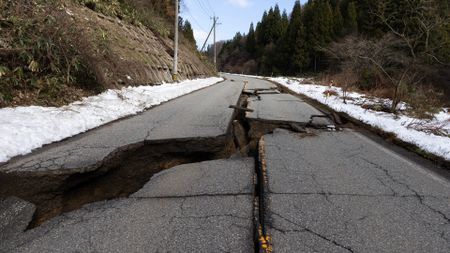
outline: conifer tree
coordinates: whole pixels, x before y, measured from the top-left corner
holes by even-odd
[[[246,43],[246,47],[247,53],[248,51],[251,56],[255,56],[254,55],[256,51],[256,39],[255,32],[254,28],[253,23],[251,23],[247,37]]]
[[[369,37],[380,37],[383,33],[383,26],[380,21],[376,16],[375,13],[379,12],[378,7],[379,9],[379,2],[371,0],[358,0],[357,8],[358,10],[358,32],[363,34]]]
[[[353,1],[352,1],[348,3],[346,16],[345,23],[345,29],[347,34],[353,33],[357,33],[358,31],[358,22],[357,24],[358,17],[356,3]]]
[[[281,17],[281,37],[284,37],[285,34],[289,25],[289,18],[287,13],[286,10],[284,10]]]
[[[307,49],[311,59],[311,68],[315,71],[317,71],[323,56],[322,50],[328,43],[332,41],[333,29],[333,13],[331,9],[331,6],[328,0],[309,0],[304,8],[304,24],[306,31],[306,41]]]
[[[264,47],[264,46],[266,43],[266,33],[267,31],[266,26],[268,14],[265,10],[264,12],[261,21],[257,23],[256,31],[257,47],[259,48]]]
[[[344,26],[344,22],[340,6],[340,2],[337,0],[336,0],[333,12],[333,20],[334,24],[333,31],[335,37],[339,37],[342,36],[342,31]]]
[[[302,19],[302,9],[301,4],[299,0],[297,0],[294,5],[291,15],[291,17],[287,32],[285,37],[285,41],[287,41],[288,49],[287,47],[286,59],[289,59],[288,64],[287,70],[292,74],[299,74],[307,66],[308,60],[306,52],[306,48],[305,31]]]
[[[196,44],[196,39],[195,41],[193,30],[191,24],[187,19],[184,23],[182,30],[184,38],[185,38],[194,45]]]

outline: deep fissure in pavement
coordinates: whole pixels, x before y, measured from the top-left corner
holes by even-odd
[[[265,183],[266,177],[265,172],[264,141],[262,137],[258,143],[257,141],[257,151],[255,154],[255,171],[256,175],[255,192],[256,193],[255,200],[255,230],[255,252],[267,252],[267,248],[269,243],[265,240],[269,237],[266,230],[266,225],[265,212],[266,208]]]
[[[248,126],[245,120],[245,115],[236,110],[226,135],[212,138],[195,138],[154,141],[145,141],[121,147],[111,153],[100,162],[90,167],[75,169],[59,170],[55,172],[48,171],[44,172],[28,171],[5,173],[0,172],[0,197],[15,196],[30,202],[36,205],[36,211],[28,229],[38,226],[44,222],[63,213],[78,209],[85,204],[98,201],[127,197],[143,187],[154,174],[178,165],[227,158],[240,149],[242,156],[247,156],[249,151],[247,143]],[[245,106],[247,97],[242,95],[237,106]]]
[[[199,138],[180,140],[171,140],[152,142],[144,142],[122,147],[109,155],[96,168],[85,173],[73,173],[63,174],[20,172],[0,174],[1,183],[0,196],[16,196],[33,203],[37,208],[33,220],[30,224],[29,229],[37,226],[49,219],[56,216],[79,208],[85,204],[97,201],[126,197],[140,189],[154,174],[181,164],[192,163],[229,157],[235,150],[232,136],[223,136],[215,138]]]
[[[254,244],[255,252],[264,251],[261,239],[267,237],[264,213],[265,208],[264,185],[264,176],[258,143],[263,135],[272,132],[276,127],[288,128],[292,127],[280,124],[268,127],[259,125],[265,122],[254,122],[250,124],[246,117],[245,111],[238,108],[246,108],[248,96],[242,93],[227,135],[213,138],[197,138],[156,141],[145,141],[118,148],[99,163],[80,170],[59,170],[55,173],[26,172],[0,173],[0,197],[15,196],[31,202],[37,206],[33,221],[29,224],[29,228],[35,227],[50,219],[63,213],[75,210],[88,203],[105,200],[126,197],[142,188],[154,174],[166,169],[182,164],[227,158],[239,151],[241,156],[252,156],[255,160],[255,176],[254,183],[255,187],[254,206]],[[259,133],[252,135],[249,131],[257,129]]]
[[[249,156],[255,158],[255,176],[253,184],[255,188],[254,193],[255,193],[253,203],[253,225],[254,229],[253,233],[254,237],[254,252],[257,253],[262,252],[262,250],[260,238],[261,238],[264,225],[261,221],[264,221],[261,216],[262,210],[264,207],[261,201],[262,199],[263,188],[260,182],[261,178],[259,158],[258,145],[257,147],[258,140],[252,138],[249,134],[250,126],[243,109],[247,108],[247,101],[248,97],[246,94],[242,94],[239,100],[238,107],[236,110],[236,116],[233,122],[233,133],[236,146],[242,156]]]
[[[270,128],[265,127],[264,123],[257,121],[250,124],[250,123],[246,117],[246,111],[238,108],[247,108],[249,95],[245,94],[242,94],[240,100],[235,119],[233,123],[233,132],[236,145],[242,155],[246,155],[255,158],[255,172],[254,185],[255,189],[254,204],[254,232],[253,230],[254,238],[254,249],[255,253],[268,252],[268,243],[264,241],[267,237],[264,212],[266,208],[265,203],[264,189],[265,181],[264,168],[265,164],[261,148],[264,148],[260,144],[261,136],[266,133],[273,131],[276,127]],[[255,133],[255,128],[261,131],[253,135],[251,132]],[[282,127],[280,124],[278,127]]]

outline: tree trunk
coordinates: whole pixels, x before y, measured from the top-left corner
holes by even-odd
[[[317,72],[317,58],[318,57],[314,56],[314,72]]]
[[[390,109],[392,113],[395,113],[396,112],[397,106],[399,102],[399,97],[398,99],[399,94],[399,90],[400,90],[401,83],[400,83],[396,85],[393,98],[392,100],[391,109]]]

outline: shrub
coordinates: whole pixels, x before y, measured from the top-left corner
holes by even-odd
[[[1,63],[0,70],[1,74],[0,81],[0,106],[5,106],[14,100],[14,94],[23,94],[23,92],[33,92],[37,94],[37,98],[48,101],[44,104],[50,104],[54,101],[65,99],[61,96],[66,90],[68,86],[76,86],[83,87],[95,85],[95,79],[80,54],[77,47],[77,37],[78,32],[75,27],[60,17],[53,3],[44,0],[31,2],[22,0],[23,1],[14,1],[0,2],[1,14],[4,19],[11,23],[10,28],[1,30],[2,36],[7,35],[9,39],[8,46],[0,56]]]
[[[415,87],[409,90],[405,100],[409,104],[410,108],[408,110],[409,114],[415,117],[425,119],[429,119],[433,118],[433,115],[439,112],[443,106],[444,103],[442,101],[443,93],[437,91],[430,85],[420,85],[422,86]]]

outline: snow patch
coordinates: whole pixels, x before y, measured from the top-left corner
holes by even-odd
[[[423,120],[414,118],[403,114],[395,115],[391,113],[376,111],[369,109],[364,109],[361,105],[382,104],[389,104],[392,102],[388,99],[372,98],[367,98],[364,94],[360,94],[355,92],[348,92],[348,97],[347,104],[344,103],[342,98],[343,94],[342,89],[338,87],[332,87],[340,95],[327,97],[324,93],[329,87],[327,86],[312,84],[301,84],[306,79],[289,79],[281,76],[277,78],[269,78],[269,80],[276,82],[297,93],[305,95],[319,102],[328,106],[334,110],[339,112],[343,112],[356,119],[367,124],[387,132],[395,134],[401,140],[413,144],[426,151],[450,161],[450,138],[445,136],[437,135],[426,131],[426,129],[430,129],[434,127],[439,128],[444,135],[450,136],[450,114],[448,109],[444,109],[434,116],[433,120]],[[407,104],[401,102],[400,107],[400,111],[407,108]]]
[[[64,139],[126,116],[141,112],[151,107],[202,88],[210,86],[224,79],[214,77],[212,78],[189,80],[178,83],[170,83],[152,86],[125,87],[119,90],[108,90],[98,95],[85,98],[66,106],[58,107],[49,107],[31,106],[0,109],[0,162],[6,162],[12,157],[29,153],[34,149],[41,147],[46,144]]]

